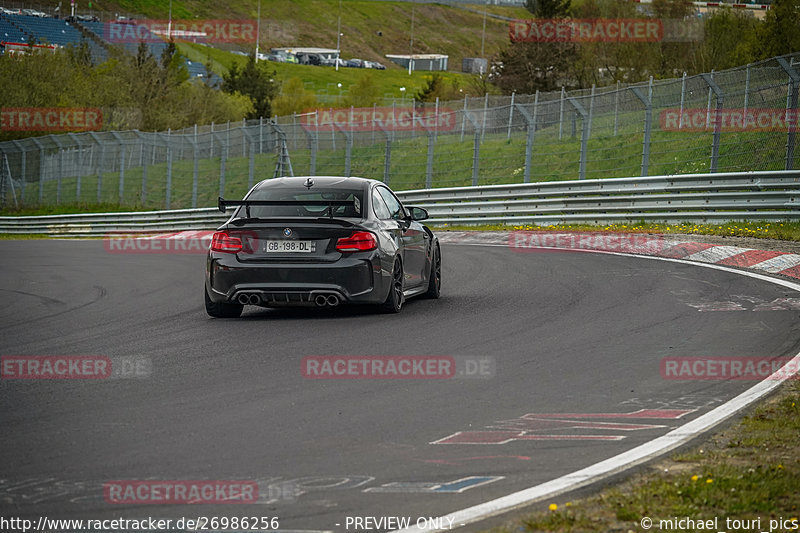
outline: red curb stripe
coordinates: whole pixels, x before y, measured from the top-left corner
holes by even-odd
[[[712,247],[717,246],[712,244],[695,242],[690,242],[686,243],[682,243],[672,247],[659,254],[660,257],[673,258],[681,258],[703,251]]]
[[[784,270],[779,272],[779,274],[786,276],[795,278],[800,279],[800,265],[799,265]]]
[[[754,265],[773,258],[780,255],[784,255],[785,252],[758,250],[751,250],[730,257],[718,262],[717,264],[730,266],[745,267],[750,267]]]

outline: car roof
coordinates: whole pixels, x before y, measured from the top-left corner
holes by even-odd
[[[325,176],[299,176],[295,177],[288,177],[274,178],[263,180],[257,184],[256,189],[270,188],[274,187],[279,188],[300,188],[305,187],[305,183],[309,179],[313,180],[314,186],[337,189],[362,189],[370,185],[382,183],[376,180],[357,177]]]

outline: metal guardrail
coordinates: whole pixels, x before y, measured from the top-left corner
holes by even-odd
[[[429,211],[431,224],[533,224],[635,222],[643,221],[676,222],[718,222],[744,220],[762,220],[771,221],[800,220],[800,171],[780,171],[724,173],[548,182],[522,184],[430,189],[397,192],[403,203],[424,207]],[[100,236],[114,232],[141,232],[145,233],[215,229],[227,218],[214,208],[163,211],[10,217],[0,217],[0,233],[81,236]]]

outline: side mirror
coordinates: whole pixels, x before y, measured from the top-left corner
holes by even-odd
[[[424,220],[429,218],[429,215],[426,209],[419,207],[412,207],[414,206],[406,208],[406,210],[410,219],[415,221],[419,221]]]

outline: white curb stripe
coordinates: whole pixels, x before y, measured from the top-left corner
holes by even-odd
[[[749,267],[754,269],[761,270],[772,273],[777,273],[781,271],[795,266],[800,265],[800,255],[794,254],[783,254],[753,265]]]
[[[750,250],[749,248],[743,248],[731,246],[715,246],[693,254],[683,258],[688,260],[697,261],[708,263],[716,263],[728,258]]]

